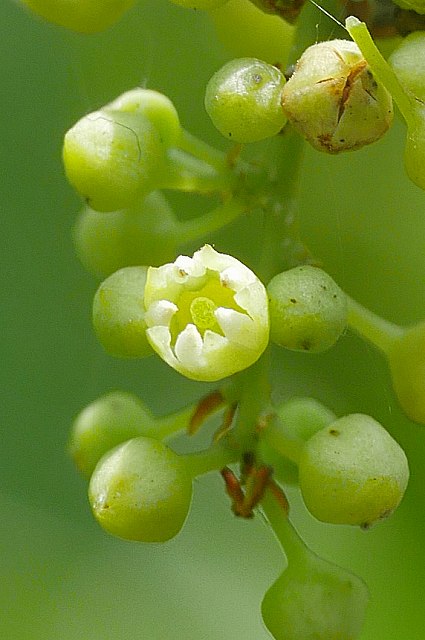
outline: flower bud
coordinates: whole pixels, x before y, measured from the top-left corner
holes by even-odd
[[[168,147],[175,146],[178,142],[181,131],[181,127],[177,111],[171,100],[166,96],[160,92],[148,89],[136,88],[124,93],[108,105],[107,108],[123,112],[141,114],[152,123],[160,134],[162,142]]]
[[[104,278],[122,267],[144,265],[160,265],[176,256],[176,220],[170,205],[164,195],[157,190],[137,201],[135,205],[126,209],[107,213],[95,211],[89,207],[85,207],[78,217],[74,227],[73,238],[77,255],[84,267],[95,276]]]
[[[423,31],[418,31],[408,35],[392,53],[388,60],[390,64],[404,88],[410,95],[419,99],[423,102],[425,101],[425,77],[423,71],[425,64],[425,35]],[[422,2],[424,9],[425,13],[425,2]]]
[[[216,252],[211,246],[205,245],[191,257],[179,256],[174,263],[164,265],[158,268],[151,267],[148,271],[145,289],[145,320],[148,327],[147,336],[153,348],[165,362],[187,377],[195,380],[214,381],[224,378],[250,366],[260,357],[268,343],[269,325],[266,289],[253,272],[233,257]]]
[[[71,431],[69,445],[69,452],[80,472],[89,479],[101,457],[117,445],[131,438],[142,435],[150,435],[154,429],[154,418],[150,411],[138,397],[124,391],[113,391],[99,398],[84,408],[74,420]]]
[[[186,467],[184,458],[178,455],[160,441],[142,436],[127,441],[113,449],[100,459],[91,478],[89,488],[89,500],[95,517],[104,530],[112,534],[128,540],[144,542],[163,542],[177,535],[185,522],[190,506],[192,495],[192,478]]]
[[[106,351],[111,355],[118,357],[143,358],[152,354],[152,350],[146,338],[146,327],[143,301],[147,267],[141,266],[137,267],[128,267],[118,270],[102,282],[94,297],[92,317],[94,329],[99,340]]]
[[[121,16],[124,12],[134,4],[134,0],[24,0],[20,0],[37,14],[49,21],[56,24],[81,33],[95,33],[103,30],[113,25]]]
[[[65,135],[63,151],[63,159],[68,180],[86,201],[89,206],[98,211],[110,212],[132,206],[136,200],[155,188],[159,177],[165,168],[165,154],[166,148],[157,129],[143,114],[124,112],[106,108],[89,114],[77,122]]]
[[[282,89],[286,81],[284,75],[275,67],[254,58],[233,59],[212,76],[207,86],[205,98],[205,107],[215,127],[226,137],[235,142],[246,143],[258,141],[277,134],[287,122],[280,104]]]
[[[318,519],[327,523],[359,525],[365,528],[387,517],[397,508],[404,494],[408,482],[409,472],[407,458],[399,445],[378,422],[369,416],[361,414],[352,414],[340,418],[311,437],[307,442],[302,451],[299,464],[299,484],[307,508]]]
[[[355,43],[342,39],[319,43],[308,48],[303,54],[298,62],[294,73],[283,89],[282,96],[282,107],[290,122],[310,144],[318,150],[333,153],[356,149],[379,139],[388,129],[392,121],[393,113],[391,96],[384,87],[377,83],[359,49]]]
[[[410,419],[421,424],[425,424],[425,321],[406,329],[405,333],[395,342],[388,353],[388,357],[392,376],[393,386],[401,407]]]
[[[359,637],[364,620],[369,596],[368,590],[364,582],[353,574],[316,556],[310,552],[302,561],[289,562],[288,567],[266,592],[261,606],[264,622],[275,640],[353,640]]]
[[[328,274],[321,269],[308,265],[303,265],[283,272],[275,276],[267,286],[269,300],[271,331],[271,338],[273,342],[285,348],[298,351],[321,352],[333,346],[345,329],[347,317],[347,303],[345,294]]]

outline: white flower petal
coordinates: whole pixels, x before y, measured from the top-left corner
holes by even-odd
[[[222,284],[232,289],[236,292],[248,286],[249,286],[257,280],[255,274],[242,264],[229,267],[220,273],[220,278]]]
[[[190,371],[195,370],[204,363],[202,354],[203,348],[203,341],[201,336],[194,324],[188,324],[182,332],[178,336],[174,347],[175,354],[182,367],[186,368]]]
[[[156,326],[146,330],[146,335],[152,347],[165,362],[174,368],[178,368],[178,362],[171,348],[171,334],[167,327],[161,326]]]
[[[232,309],[222,308],[218,308],[215,312],[216,318],[223,332],[229,341],[237,345],[252,349],[258,348],[258,345],[262,343],[261,328],[247,315],[236,311]]]
[[[204,336],[204,345],[203,349],[206,358],[208,358],[211,353],[219,349],[223,349],[227,347],[229,342],[228,338],[210,330],[206,330]]]
[[[148,267],[144,296],[144,304],[146,309],[155,301],[164,299],[173,301],[177,299],[182,289],[182,283],[176,281],[174,275],[176,268],[174,263],[169,263],[157,268],[155,267]]]
[[[235,302],[253,318],[262,323],[269,323],[268,306],[268,299],[266,290],[263,284],[257,279],[253,283],[237,292],[234,297]]]
[[[170,324],[172,316],[178,311],[178,307],[173,303],[166,300],[159,300],[161,301],[156,301],[151,304],[145,314],[145,322],[148,327],[152,327],[156,325],[164,326],[168,327]]]
[[[219,253],[213,249],[209,244],[205,245],[194,254],[194,260],[199,261],[206,268],[213,271],[220,272],[232,266],[242,265],[240,262],[231,256]]]

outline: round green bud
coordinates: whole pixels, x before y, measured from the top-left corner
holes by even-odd
[[[153,124],[159,133],[163,143],[168,147],[177,145],[181,134],[181,127],[177,111],[171,100],[163,94],[157,91],[141,88],[136,88],[121,95],[107,106],[108,109],[124,112],[141,114]]]
[[[316,432],[321,430],[336,420],[335,414],[319,401],[311,397],[295,397],[282,403],[275,409],[280,423],[286,437],[307,442]]]
[[[356,149],[380,139],[390,126],[393,116],[391,95],[376,81],[356,44],[350,41],[334,40],[316,44],[308,48],[301,57],[292,76],[285,86],[282,93],[282,107],[289,121],[312,146],[321,151],[332,153]]]
[[[140,114],[113,110],[106,108],[83,117],[65,135],[63,150],[63,158],[66,174],[69,181],[91,208],[100,211],[109,212],[132,206],[139,199],[155,188],[158,180],[166,165],[166,148],[157,129],[147,118]]]
[[[123,267],[138,265],[158,265],[174,258],[176,254],[176,220],[171,208],[166,199],[160,192],[152,192],[129,209],[107,213],[101,213],[85,207],[77,219],[73,233],[74,244],[77,255],[84,267],[95,276],[103,278]]]
[[[95,517],[99,523],[107,532],[125,539],[146,542],[163,542],[175,536],[183,526],[189,510],[192,496],[192,479],[185,466],[184,460],[160,441],[142,436],[123,443],[104,456],[98,464],[91,478],[89,488],[89,501]]]
[[[425,65],[425,35],[423,31],[418,31],[410,34],[403,39],[398,47],[393,52],[388,60],[405,90],[418,99],[425,101],[425,78],[423,72]],[[425,13],[425,2],[423,2],[424,10]]]
[[[229,0],[226,4],[210,13],[210,17],[214,24],[218,37],[229,52],[238,57],[255,57],[271,64],[279,63],[280,67],[284,68],[288,57],[293,38],[294,28],[278,16],[264,13],[248,0]]]
[[[299,465],[299,484],[307,508],[319,520],[330,523],[339,524],[359,525],[366,528],[390,515],[400,503],[408,483],[409,472],[407,459],[402,449],[381,425],[370,417],[362,414],[352,414],[337,420],[314,435],[306,444],[301,454]]]
[[[276,407],[276,419],[267,428],[259,443],[258,448],[261,459],[273,468],[274,477],[286,484],[294,484],[298,482],[298,468],[296,464],[286,457],[298,452],[312,435],[333,422],[336,418],[335,414],[320,402],[310,397],[295,397],[282,403]]]
[[[205,97],[205,108],[216,128],[226,137],[235,142],[242,143],[254,142],[275,135],[282,129],[286,122],[286,118],[280,106],[281,93],[286,80],[282,73],[275,67],[254,58],[244,58],[231,61],[214,74],[207,85]]]
[[[99,398],[83,409],[78,415],[72,425],[69,443],[69,451],[77,467],[85,476],[89,478],[101,457],[115,446],[131,438],[153,432],[154,417],[144,404],[135,395],[121,391],[113,391]]]
[[[27,6],[40,16],[51,22],[78,32],[87,34],[94,33],[105,30],[119,20],[123,13],[134,4],[134,0],[21,0],[21,2]]]
[[[175,4],[186,8],[195,9],[210,10],[219,7],[223,6],[229,0],[170,0]]]
[[[405,333],[394,344],[388,353],[388,357],[392,376],[393,387],[403,410],[411,420],[421,424],[425,424],[425,322],[422,322],[406,330]]]
[[[143,302],[146,279],[147,267],[142,266],[138,267],[127,267],[119,270],[103,281],[96,292],[93,303],[92,320],[97,337],[104,348],[110,355],[117,357],[141,358],[151,355],[153,351],[147,340],[146,335],[145,311]]]
[[[410,11],[414,11],[419,14],[425,14],[425,0],[394,0],[394,3],[403,9]]]
[[[276,275],[270,282],[267,287],[268,292],[272,341],[285,348],[298,351],[321,352],[334,345],[346,327],[347,315],[347,303],[345,294],[328,274],[319,268],[308,265],[304,265],[289,270]]]
[[[262,614],[265,625],[276,640],[354,640],[359,637],[364,620],[369,596],[367,587],[357,576],[310,554],[301,562],[290,563],[288,567],[265,594],[262,604]]]

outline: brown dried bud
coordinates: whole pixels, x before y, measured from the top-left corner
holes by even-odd
[[[354,42],[342,40],[334,40],[317,44],[308,48],[303,54],[298,62],[294,73],[283,89],[282,94],[282,107],[291,124],[318,150],[333,153],[356,149],[379,139],[388,130],[393,118],[392,98],[385,88],[377,83],[359,49]]]

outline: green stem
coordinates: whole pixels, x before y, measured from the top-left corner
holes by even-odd
[[[181,431],[186,430],[193,414],[196,408],[196,405],[191,405],[179,411],[165,416],[155,417],[152,427],[152,436],[158,439],[165,439]]]
[[[395,342],[405,333],[403,328],[382,318],[352,299],[347,296],[348,304],[348,325],[364,338],[372,343],[387,356]]]
[[[213,192],[231,192],[235,186],[237,181],[237,177],[233,171],[228,167],[223,166],[220,171],[218,171],[204,162],[178,149],[169,149],[167,153],[168,155],[168,172],[158,182],[157,188],[161,189],[173,189],[188,192],[210,193]]]
[[[219,172],[223,170],[227,165],[227,158],[224,153],[214,148],[182,128],[181,138],[179,142],[179,148],[183,151],[210,165]]]
[[[187,454],[183,456],[188,469],[193,477],[196,477],[214,471],[219,470],[237,460],[237,456],[236,452],[220,444],[211,446],[209,449],[191,454]]]
[[[230,198],[229,200],[203,215],[196,218],[178,223],[176,231],[181,243],[191,242],[203,237],[220,229],[236,219],[247,210],[247,205],[242,199],[236,198]]]
[[[309,556],[310,552],[291,523],[288,517],[275,497],[270,489],[267,489],[261,501],[261,507],[288,559],[288,565],[293,563],[296,565],[303,564]]]
[[[299,233],[296,210],[300,171],[302,162],[304,147],[304,140],[294,131],[289,128],[285,133],[270,140],[267,150],[270,156],[274,161],[270,178],[270,189],[268,201],[265,207],[264,235],[262,242],[262,251],[257,272],[263,281],[267,283],[272,277],[284,269],[293,266],[295,255],[293,249],[301,255],[303,246]]]
[[[234,445],[238,450],[240,455],[246,452],[255,450],[257,443],[257,424],[258,418],[265,409],[270,404],[270,386],[268,377],[270,358],[270,349],[267,349],[258,361],[249,368],[234,376],[234,383],[235,387],[238,391],[238,409],[235,424],[229,436]]]
[[[346,19],[346,29],[361,51],[364,57],[367,61],[373,73],[391,94],[399,109],[409,128],[415,128],[415,110],[413,102],[405,91],[393,70],[382,55],[376,46],[369,32],[365,23],[359,21],[356,17],[351,16]]]

